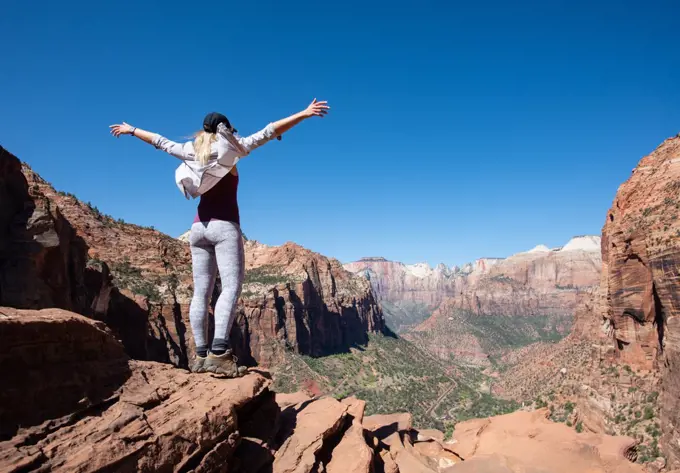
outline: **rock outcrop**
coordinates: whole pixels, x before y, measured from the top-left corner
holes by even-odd
[[[321,451],[324,446],[328,447],[328,440],[339,433],[343,427],[346,419],[348,406],[332,398],[324,398],[299,408],[295,414],[295,425],[290,435],[277,452],[273,464],[272,472],[277,473],[310,473],[318,463],[317,457],[324,455]]]
[[[129,224],[103,214],[93,205],[83,203],[71,194],[58,191],[10,153],[0,147],[0,304],[26,309],[55,307],[73,311],[104,322],[116,333],[130,356],[136,359],[168,362],[186,367],[193,348],[189,334],[188,309],[192,293],[191,260],[188,245],[148,227]],[[384,330],[382,312],[367,281],[344,270],[340,263],[291,243],[280,247],[269,247],[249,240],[246,244],[247,273],[243,296],[231,338],[242,361],[250,364],[273,365],[279,361],[283,350],[290,349],[302,354],[318,355],[346,350],[353,345],[367,343],[367,332]]]
[[[452,448],[466,461],[446,471],[455,472],[506,472],[549,471],[553,473],[589,472],[598,473],[640,473],[644,471],[641,466],[630,463],[635,457],[635,440],[631,438],[610,436],[599,434],[579,434],[565,425],[551,422],[546,419],[548,412],[544,409],[532,412],[516,412],[511,414],[484,419],[479,419],[463,422],[457,425],[454,432]]]
[[[67,311],[56,309],[47,309],[40,311],[24,311],[8,308],[0,308],[0,364],[3,375],[3,388],[0,392],[0,439],[11,437],[22,427],[38,425],[45,420],[65,416],[79,409],[84,410],[107,401],[131,375],[123,346],[112,337],[102,322],[95,322]]]
[[[40,311],[22,311],[0,308],[0,355],[5,379],[1,407],[0,470],[8,472],[31,471],[204,471],[235,471],[238,463],[235,453],[243,432],[239,433],[239,421],[244,425],[253,405],[274,400],[268,390],[269,380],[257,373],[235,380],[224,380],[205,375],[192,375],[167,365],[129,360],[122,347],[102,324],[72,313],[51,309]]]
[[[680,260],[680,200],[677,195],[680,188],[680,136],[666,140],[652,153],[641,160],[628,180],[620,186],[611,208],[607,214],[602,233],[602,252],[603,266],[601,286],[601,309],[608,322],[615,355],[619,362],[640,370],[658,370],[661,377],[661,390],[659,404],[663,435],[661,443],[671,467],[680,468],[680,359],[680,306],[678,265]]]

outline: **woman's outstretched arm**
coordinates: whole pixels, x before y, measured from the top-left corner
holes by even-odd
[[[277,121],[272,124],[278,137],[306,119],[315,116],[322,117],[327,114],[330,108],[327,104],[327,101],[317,101],[316,97],[309,106],[304,110],[288,117]]]
[[[121,124],[115,124],[110,126],[110,132],[113,136],[118,137],[122,135],[129,134],[135,136],[141,140],[149,144],[153,144],[153,139],[157,137],[157,134],[138,128],[132,126],[124,122]]]
[[[238,140],[240,144],[248,153],[276,136],[280,136],[284,133],[308,118],[316,116],[322,117],[327,114],[330,108],[327,104],[327,101],[317,101],[315,98],[310,105],[302,111],[277,121],[270,124],[263,130],[247,137],[239,137]]]
[[[110,126],[112,135],[116,137],[127,134],[134,136],[147,143],[180,159],[188,159],[190,158],[188,150],[186,150],[184,144],[174,142],[158,134],[134,127],[124,122],[121,124],[115,124]]]

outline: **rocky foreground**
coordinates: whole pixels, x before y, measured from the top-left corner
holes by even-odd
[[[451,441],[445,441],[442,432],[413,429],[409,414],[364,417],[364,402],[357,399],[310,398],[304,394],[276,395],[266,372],[254,371],[236,380],[223,379],[207,374],[192,374],[167,364],[131,360],[104,324],[63,310],[25,311],[0,307],[0,359],[5,383],[0,391],[0,472],[60,471],[97,472],[148,472],[155,471],[312,473],[397,472],[409,473],[452,472],[641,472],[642,468],[629,462],[634,453],[634,439],[595,434],[578,434],[565,426],[547,421],[545,411],[525,412],[457,424]]]

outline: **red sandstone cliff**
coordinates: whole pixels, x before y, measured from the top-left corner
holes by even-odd
[[[4,149],[0,150],[0,304],[29,309],[56,307],[75,311],[106,323],[116,332],[132,358],[161,361],[186,366],[192,343],[189,335],[188,308],[192,292],[190,256],[187,244],[149,228],[129,224],[102,214],[96,207],[81,202],[74,196],[57,191],[37,174]],[[246,245],[247,283],[231,339],[243,361],[267,365],[275,364],[282,349],[290,349],[303,354],[318,355],[340,351],[367,341],[367,332],[383,330],[382,313],[368,282],[345,271],[339,263],[294,244],[273,248],[248,241]]]
[[[556,399],[554,407],[569,400],[575,405],[573,422],[581,422],[585,429],[598,432],[607,431],[633,435],[641,440],[640,457],[651,461],[662,452],[670,469],[680,467],[680,334],[677,261],[680,257],[680,224],[678,220],[680,209],[680,136],[665,141],[652,153],[641,160],[629,179],[619,187],[611,209],[607,212],[602,234],[602,271],[599,291],[585,297],[578,311],[571,335],[556,345],[536,344],[519,353],[516,360],[505,360],[510,366],[494,386],[494,393],[517,399],[549,394]]]
[[[601,285],[601,309],[609,324],[618,360],[637,369],[658,370],[662,380],[659,403],[663,434],[662,442],[670,464],[676,468],[680,466],[680,316],[679,276],[680,246],[680,136],[666,140],[652,153],[641,160],[628,180],[620,186],[612,206],[607,215],[602,234],[602,251],[603,267]]]
[[[344,270],[339,262],[291,243],[276,247],[266,246],[254,241],[247,241],[245,245],[246,253],[246,278],[243,289],[244,299],[240,306],[241,348],[261,363],[269,365],[278,360],[277,354],[287,346],[299,353],[317,356],[344,350],[356,344],[365,344],[368,340],[368,332],[380,332],[385,328],[381,310],[367,281]]]

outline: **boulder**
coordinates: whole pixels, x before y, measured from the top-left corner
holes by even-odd
[[[354,396],[350,396],[341,400],[342,403],[348,406],[348,415],[352,417],[353,423],[363,424],[364,414],[366,403],[367,402],[359,399]]]
[[[373,460],[373,451],[365,442],[362,425],[358,423],[353,423],[345,432],[337,446],[332,451],[331,459],[326,468],[326,473],[370,473]]]
[[[370,416],[365,419],[364,427],[367,437],[372,440],[376,448],[386,448],[393,452],[404,448],[404,443],[408,431],[400,429],[399,423],[395,421],[386,421],[386,423],[382,423],[374,424],[369,418],[375,416]],[[369,419],[368,424],[366,423],[366,419]]]
[[[396,463],[392,456],[388,450],[380,450],[374,458],[374,469],[376,473],[399,473],[399,468]]]
[[[371,435],[381,441],[391,438],[396,433],[400,433],[404,434],[410,432],[412,427],[412,417],[410,413],[396,413],[398,414],[378,415],[367,416],[363,420],[363,426]]]
[[[445,437],[444,433],[438,430],[434,429],[418,429],[416,439],[419,441],[435,440],[443,442]]]
[[[495,454],[490,455],[480,455],[463,462],[450,467],[443,470],[442,473],[518,473],[515,465],[505,457]],[[518,470],[524,473],[545,473],[545,470],[537,469],[530,469],[526,470]],[[524,465],[519,465],[520,468],[524,468]]]
[[[343,428],[348,406],[332,398],[324,398],[310,403],[297,412],[293,431],[283,443],[276,453],[272,469],[273,473],[310,473],[318,464],[317,455],[322,458],[331,452],[321,452],[324,446],[328,448],[327,440],[338,433]]]
[[[312,397],[301,391],[298,391],[294,393],[276,393],[275,397],[276,402],[282,410],[288,407],[303,403],[312,399]]]
[[[432,439],[432,440],[416,442],[413,447],[420,457],[427,459],[428,464],[431,465],[440,470],[461,462],[463,460],[446,445],[437,440]]]
[[[395,451],[396,452],[390,451],[400,472],[417,473],[437,473],[437,469],[431,468],[427,461],[414,451],[408,448],[402,448]]]
[[[327,473],[370,473],[373,460],[373,450],[368,446],[364,437],[364,429],[361,422],[364,416],[365,402],[354,397],[342,399],[341,403],[348,406],[347,414],[352,420],[351,425],[344,433],[338,444],[332,451],[331,458],[326,468]]]
[[[127,357],[121,344],[111,336],[105,325],[70,312],[58,309],[48,309],[37,311],[0,307],[0,365],[2,369],[2,388],[0,392],[0,440],[12,437],[20,427],[28,427],[81,410],[105,401],[115,394],[131,374]]]

